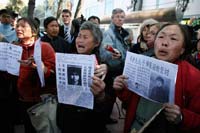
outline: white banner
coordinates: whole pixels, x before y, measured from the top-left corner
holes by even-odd
[[[14,75],[18,76],[19,74],[20,62],[19,64],[18,60],[21,60],[22,52],[22,47],[20,46],[8,43],[0,42],[0,70],[2,71],[6,71],[11,74]]]

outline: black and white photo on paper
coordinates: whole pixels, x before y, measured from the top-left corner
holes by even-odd
[[[73,65],[67,65],[67,77],[68,85],[76,85],[81,86],[82,84],[82,67],[81,66]]]
[[[163,76],[161,76],[155,73],[151,73],[150,78],[150,85],[149,90],[148,97],[153,100],[159,102],[164,103],[169,101],[169,91],[170,79],[166,78]]]

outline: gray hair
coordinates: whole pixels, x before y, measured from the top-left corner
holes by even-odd
[[[125,14],[124,10],[120,8],[116,8],[112,10],[112,19],[114,15],[118,13],[124,13]]]
[[[89,21],[84,22],[81,26],[80,29],[81,30],[87,30],[91,31],[92,34],[94,38],[94,41],[100,44],[101,44],[103,37],[102,32],[97,24],[94,23]]]

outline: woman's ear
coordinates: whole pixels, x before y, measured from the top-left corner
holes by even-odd
[[[99,42],[96,41],[94,42],[95,44],[94,43],[95,47],[97,47],[101,44]]]
[[[181,50],[181,54],[179,55],[181,55],[185,52],[185,48],[182,48]]]

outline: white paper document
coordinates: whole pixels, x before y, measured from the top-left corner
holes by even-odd
[[[34,49],[34,55],[33,55],[35,63],[37,67],[37,71],[40,79],[41,85],[41,87],[44,87],[45,85],[44,72],[42,68],[42,63],[41,50],[41,46],[40,39],[39,39],[35,42]]]
[[[22,52],[22,48],[23,47],[12,44],[8,43],[0,42],[0,70],[2,71],[6,71],[11,74],[14,75],[18,76],[19,74],[20,62],[19,64],[18,60],[21,60]]]
[[[127,83],[128,85],[128,89],[129,89],[134,92],[143,97],[156,102],[163,103],[169,102],[170,103],[174,103],[174,93],[177,74],[178,70],[178,66],[174,64],[163,61],[150,57],[129,52],[127,52],[123,74],[124,75],[128,77]]]
[[[90,55],[70,54],[56,53],[56,77],[57,85],[58,99],[59,103],[61,103],[73,105],[83,107],[90,109],[93,109],[94,99],[94,97],[91,91],[90,92],[90,88],[92,81],[92,76],[94,75],[95,57],[94,55]]]

